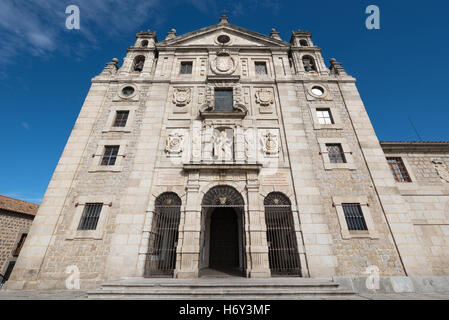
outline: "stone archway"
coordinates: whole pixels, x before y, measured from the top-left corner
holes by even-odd
[[[202,221],[200,267],[200,275],[244,275],[246,270],[245,251],[244,212],[244,201],[242,196],[235,188],[228,186],[216,186],[211,189],[204,195],[202,203]]]

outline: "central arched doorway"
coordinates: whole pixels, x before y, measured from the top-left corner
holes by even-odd
[[[230,186],[217,186],[208,191],[203,198],[202,207],[201,258],[200,256],[200,275],[205,276],[217,276],[244,275],[246,268],[244,246],[244,203],[243,198],[239,192]]]

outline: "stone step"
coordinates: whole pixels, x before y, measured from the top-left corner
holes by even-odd
[[[88,294],[89,299],[114,299],[118,298],[125,299],[283,299],[281,298],[289,299],[310,296],[337,296],[344,297],[353,296],[354,292],[341,288],[339,284],[328,279],[255,279],[231,278],[229,279],[197,279],[193,280],[173,279],[129,279],[105,283],[100,289],[89,291]]]

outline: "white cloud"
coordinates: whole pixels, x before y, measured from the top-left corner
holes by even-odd
[[[66,38],[69,32],[75,33],[92,45],[96,44],[98,36],[109,37],[120,35],[134,30],[146,21],[151,21],[154,26],[154,19],[158,20],[155,11],[159,7],[160,0],[147,0],[143,1],[135,0],[71,0],[67,1],[55,0],[0,0],[0,48],[0,63],[4,64],[14,62],[17,55],[24,53],[36,56],[45,56],[56,50],[76,52],[84,51],[88,46],[80,41],[76,43],[67,43]],[[65,12],[67,6],[72,4],[79,6],[81,19],[81,31],[68,30],[64,27],[67,16]],[[77,50],[72,50],[75,45]]]

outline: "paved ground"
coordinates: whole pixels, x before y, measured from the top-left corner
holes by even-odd
[[[309,296],[311,297],[304,296],[298,297],[298,300],[449,300],[449,293],[445,294],[368,294],[360,294],[352,296],[333,296],[332,298],[320,296]],[[9,291],[7,292],[2,290],[0,293],[0,300],[83,300],[87,299],[86,292],[78,291]]]

